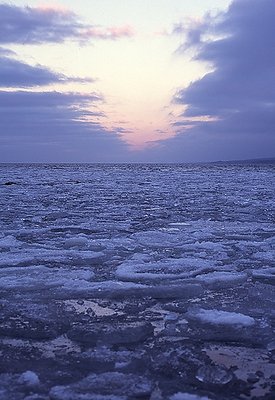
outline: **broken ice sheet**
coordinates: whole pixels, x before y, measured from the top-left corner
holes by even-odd
[[[81,286],[94,277],[94,273],[90,270],[80,269],[54,268],[50,268],[40,265],[35,266],[25,267],[18,267],[0,268],[0,289],[9,290],[36,291],[49,288],[58,287],[62,288],[63,286],[70,285],[73,283],[77,286]]]
[[[246,382],[234,375],[232,380],[222,386],[224,400],[240,397],[244,388],[255,390],[258,383],[271,387],[272,375],[263,367],[272,364],[274,355],[274,248],[275,241],[274,221],[275,203],[274,166],[220,165],[38,165],[0,165],[3,182],[13,181],[21,184],[9,186],[0,185],[0,289],[4,299],[1,303],[1,371],[9,368],[11,379],[2,378],[6,383],[0,382],[0,391],[9,388],[8,394],[1,396],[6,400],[47,400],[51,397],[74,400],[120,400],[129,398],[128,393],[134,393],[130,386],[147,379],[152,385],[152,400],[200,400],[221,398],[221,384],[205,384],[194,378],[201,367],[218,367],[213,371],[244,371]],[[249,377],[245,367],[219,364],[208,358],[201,348],[209,348],[210,343],[242,350],[233,363],[240,363],[249,348],[252,352],[251,359],[256,359],[254,349],[267,348],[267,357],[258,362],[259,377],[248,360]],[[18,377],[30,370],[40,378],[39,393],[25,393],[26,385],[18,386]],[[131,382],[115,393],[108,394],[104,382],[111,387],[118,380],[120,385],[125,380]],[[92,381],[98,382],[98,391],[81,381],[92,374]],[[82,343],[86,328],[92,340]],[[196,304],[205,311],[196,314],[192,307]],[[202,368],[205,376],[218,376]],[[198,389],[198,384],[206,387],[201,393]],[[105,375],[120,371],[122,375]],[[131,378],[128,370],[139,379]],[[97,343],[102,336],[106,342]],[[151,398],[150,390],[144,397]],[[233,385],[237,390],[232,394]]]
[[[67,334],[70,339],[77,342],[86,344],[93,346],[100,344],[105,345],[126,345],[136,343],[140,343],[153,336],[154,330],[152,324],[148,322],[131,322],[118,323],[112,322],[111,324],[94,322],[90,323],[75,323],[67,333]]]
[[[78,344],[70,340],[66,335],[62,335],[57,337],[52,340],[48,340],[40,341],[36,340],[18,339],[12,339],[6,338],[0,339],[0,344],[18,349],[18,352],[26,351],[30,352],[37,349],[40,353],[42,358],[49,358],[55,359],[57,355],[66,355],[74,353],[80,353],[81,349]]]
[[[50,392],[50,398],[54,400],[61,400],[68,399],[77,400],[82,398],[90,400],[100,398],[98,395],[103,394],[102,399],[118,399],[139,398],[148,398],[152,391],[152,383],[147,378],[132,374],[125,374],[118,372],[108,372],[101,374],[92,374],[80,381],[69,386],[57,386],[52,388]]]

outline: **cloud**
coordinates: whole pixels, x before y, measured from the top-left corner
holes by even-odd
[[[103,125],[106,116],[100,111],[99,106],[104,100],[102,96],[96,93],[87,94],[49,91],[42,91],[42,86],[58,83],[81,82],[93,81],[93,79],[68,77],[39,64],[32,66],[16,58],[17,54],[13,51],[6,48],[0,47],[0,87],[7,90],[0,90],[0,162],[112,162],[127,161],[129,156],[128,147],[122,139],[119,129],[115,130],[106,129]],[[95,28],[90,25],[83,24],[74,13],[62,8],[50,7],[18,7],[6,4],[0,4],[0,44],[44,44],[48,42],[61,43],[68,39],[86,42],[92,38],[101,39],[115,39],[132,36],[131,27],[111,28]]]
[[[82,37],[85,38],[91,38],[107,40],[115,40],[124,37],[130,37],[134,36],[134,31],[132,27],[128,25],[124,25],[126,26],[116,27],[105,28],[99,27],[92,27],[88,29],[84,32],[83,33]]]
[[[91,39],[115,39],[132,36],[134,33],[130,26],[104,28],[85,24],[80,20],[76,14],[66,9],[54,7],[20,7],[7,4],[0,4],[0,43],[5,44],[39,44],[48,42],[57,43],[61,43],[68,39],[74,40],[85,41]]]
[[[176,138],[163,142],[156,157],[163,157],[166,151],[166,157],[175,158],[179,161],[206,160],[263,157],[275,156],[275,94],[274,90],[275,74],[275,52],[274,48],[275,26],[275,2],[271,0],[234,0],[227,11],[211,17],[208,14],[198,28],[197,35],[193,34],[194,28],[190,30],[187,42],[182,45],[181,52],[192,46],[197,52],[195,58],[200,62],[208,62],[212,70],[200,79],[193,82],[187,88],[179,89],[174,98],[174,102],[184,105],[184,110],[179,118],[174,122],[178,132]]]
[[[207,29],[208,23],[211,18],[210,14],[206,14],[204,18],[186,18],[184,22],[182,22],[175,24],[172,30],[172,35],[176,35],[185,36],[185,40],[178,50],[181,52],[185,51],[194,46],[196,46],[201,43],[202,37],[204,33],[205,29]]]
[[[56,73],[45,67],[40,65],[32,66],[20,61],[4,56],[6,55],[13,54],[8,50],[0,49],[0,87],[22,88],[48,85],[56,83],[60,83],[62,84],[72,82],[91,82],[93,79],[84,78],[86,79],[78,78],[68,77],[62,74]]]
[[[216,115],[220,116],[227,115],[231,112],[238,111],[257,106],[262,106],[266,103],[274,102],[274,89],[273,91],[275,54],[272,43],[275,32],[275,4],[270,0],[264,0],[260,3],[256,0],[242,0],[233,2],[227,13],[224,14],[223,18],[213,19],[206,28],[207,31],[228,35],[221,39],[202,42],[200,50],[196,57],[197,60],[210,62],[214,66],[214,71],[206,75],[202,79],[195,82],[186,89],[180,91],[177,96],[177,101],[184,104],[188,104],[187,115]]]
[[[102,100],[97,94],[84,95],[77,93],[45,92],[15,91],[2,91],[0,93],[0,162],[102,162],[127,160],[127,147],[120,138],[119,134],[105,129],[100,121],[102,120],[102,114],[98,109],[96,104]]]
[[[3,56],[13,56],[17,54],[13,51],[12,50],[1,47],[0,48],[0,57]]]

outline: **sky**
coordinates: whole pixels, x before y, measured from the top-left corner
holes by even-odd
[[[0,162],[196,162],[275,157],[275,0],[102,0],[16,1],[0,2]]]

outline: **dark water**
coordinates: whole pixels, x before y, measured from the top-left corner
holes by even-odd
[[[173,400],[274,398],[275,250],[275,163],[219,164],[201,165],[0,165],[0,355],[0,399],[59,399],[63,400],[130,399]]]

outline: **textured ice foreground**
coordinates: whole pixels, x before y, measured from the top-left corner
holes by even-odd
[[[274,399],[275,355],[274,331],[275,327],[275,166],[271,164],[214,164],[204,165],[0,165],[0,190],[0,400],[127,400],[137,399],[160,400],[199,400]]]

